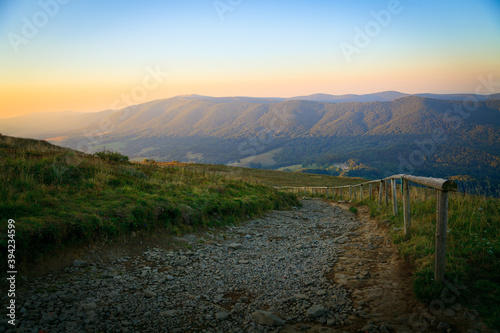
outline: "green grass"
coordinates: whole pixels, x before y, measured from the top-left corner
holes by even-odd
[[[111,153],[88,155],[39,141],[0,136],[0,196],[1,236],[2,257],[6,254],[6,228],[8,219],[16,220],[16,257],[18,261],[37,258],[53,251],[70,246],[79,246],[97,239],[111,238],[137,230],[156,231],[160,228],[177,235],[200,228],[218,226],[237,222],[262,213],[267,210],[288,208],[300,204],[294,195],[276,191],[267,185],[226,172],[211,170],[206,166],[178,166],[164,167],[150,163],[146,164],[131,163]]]
[[[450,193],[449,199],[447,244],[446,245],[446,279],[467,287],[456,301],[478,310],[492,328],[500,328],[500,199],[496,198],[468,195],[461,193]],[[411,187],[411,239],[405,239],[403,232],[402,199],[398,189],[398,215],[393,217],[391,200],[388,207],[378,205],[378,200],[366,200],[367,190],[363,201],[357,200],[354,205],[369,205],[372,216],[382,220],[390,220],[390,233],[402,256],[414,265],[414,292],[419,299],[425,302],[430,302],[435,299],[440,300],[445,285],[436,285],[433,280],[434,266],[436,220],[436,191],[429,189]]]
[[[255,169],[239,167],[231,167],[223,165],[195,164],[182,164],[182,166],[194,171],[207,172],[230,177],[244,179],[250,181],[272,186],[338,186],[358,184],[367,181],[361,178],[343,177],[339,177],[324,175],[311,174],[296,172],[281,171],[265,169]]]

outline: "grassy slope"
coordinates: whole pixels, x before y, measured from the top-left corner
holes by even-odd
[[[290,194],[278,193],[266,185],[252,181],[244,181],[227,170],[219,171],[220,166],[211,171],[209,166],[179,166],[165,167],[149,164],[134,164],[127,162],[109,162],[99,158],[38,141],[0,136],[0,200],[1,232],[5,233],[8,218],[16,220],[16,259],[34,258],[50,251],[66,246],[83,244],[97,237],[111,237],[138,229],[154,231],[158,228],[165,228],[175,234],[191,231],[199,227],[220,225],[237,221],[273,208],[278,209],[298,204],[297,199]],[[5,249],[6,239],[0,238],[0,246]]]
[[[254,169],[239,167],[230,167],[223,165],[199,164],[191,164],[187,163],[179,165],[189,170],[212,173],[233,178],[237,178],[272,186],[338,186],[358,184],[367,180],[359,178],[339,177],[293,172],[288,172],[263,169]],[[160,165],[161,163],[156,163]]]
[[[458,290],[462,293],[456,301],[477,309],[493,328],[500,328],[500,199],[468,195],[457,193],[451,193],[449,200],[449,214],[446,256],[446,279],[454,282],[456,278],[458,283],[466,287],[466,291]],[[411,194],[411,216],[412,234],[410,240],[405,240],[403,232],[402,200],[400,191],[398,191],[398,199],[399,207],[397,216],[393,216],[391,201],[388,207],[378,207],[378,201],[367,200],[357,201],[355,205],[369,205],[372,215],[381,220],[390,220],[390,232],[394,241],[403,257],[415,266],[414,280],[415,295],[423,301],[442,300],[443,285],[435,285],[433,282],[435,243],[436,194],[434,190],[412,187]]]
[[[339,185],[359,183],[361,179],[354,179],[232,167],[217,165],[110,162],[99,158],[49,144],[41,141],[0,136],[0,217],[0,233],[5,231],[8,218],[16,220],[16,251],[18,260],[28,257],[33,258],[65,246],[83,244],[97,237],[105,238],[140,229],[153,231],[157,228],[165,228],[175,234],[191,231],[199,227],[213,226],[234,222],[273,208],[284,208],[298,204],[295,197],[289,194],[277,193],[268,186],[275,185]],[[6,239],[0,237],[0,247],[5,248]]]

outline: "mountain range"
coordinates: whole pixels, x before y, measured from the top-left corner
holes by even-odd
[[[95,113],[61,112],[32,114],[0,120],[0,134],[43,139],[64,146],[89,152],[105,149],[116,150],[137,160],[146,158],[164,161],[175,160],[278,168],[293,165],[314,165],[325,171],[328,166],[349,161],[352,167],[348,175],[378,177],[387,173],[398,172],[441,177],[463,175],[495,190],[500,183],[500,94],[490,95],[455,94],[447,95],[425,94],[411,95],[392,91],[362,95],[332,95],[320,94],[290,98],[220,97],[188,95],[153,101],[116,110],[107,110]],[[265,166],[255,157],[263,154],[271,154]]]

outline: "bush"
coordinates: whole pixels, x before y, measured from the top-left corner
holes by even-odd
[[[100,152],[97,152],[93,155],[103,160],[113,162],[125,162],[129,161],[129,157],[122,154],[118,152],[113,152],[109,150],[104,150]]]

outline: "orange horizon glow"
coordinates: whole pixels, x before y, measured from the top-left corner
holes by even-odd
[[[215,79],[208,77],[183,81],[180,77],[174,78],[168,77],[154,89],[142,89],[147,93],[133,96],[135,87],[141,87],[142,83],[132,84],[133,79],[125,83],[121,82],[115,85],[108,83],[97,86],[74,83],[63,85],[47,85],[33,84],[1,87],[0,100],[0,118],[8,118],[30,113],[67,111],[86,112],[95,112],[143,103],[153,100],[168,98],[183,95],[196,94],[217,97],[239,96],[258,97],[278,97],[287,98],[322,93],[335,95],[352,94],[364,94],[392,90],[410,94],[423,93],[474,93],[481,75],[487,77],[492,71],[471,70],[464,73],[452,68],[441,70],[442,75],[436,75],[436,69],[430,68],[425,70],[402,72],[383,71],[371,73],[343,73],[342,77],[334,74],[326,75],[292,75],[263,78],[257,77],[238,80],[230,77]],[[500,68],[492,75],[500,80]],[[481,94],[493,93],[482,89]]]
[[[248,2],[227,13],[227,19],[221,20],[209,1],[171,2],[148,4],[110,0],[105,3],[71,2],[60,6],[56,15],[25,43],[13,47],[10,38],[23,33],[23,17],[31,17],[41,10],[38,0],[27,0],[22,3],[0,4],[0,73],[0,119],[31,113],[68,111],[95,112],[182,95],[196,94],[218,97],[237,96],[286,98],[321,93],[336,95],[373,93],[391,90],[407,93],[474,93],[479,83],[478,77],[492,75],[494,82],[500,82],[500,5],[495,1],[465,2],[445,0],[432,3],[401,1],[401,11],[396,14],[364,45],[355,44],[357,31],[375,20],[371,13],[387,10],[387,1],[355,2],[336,1],[320,2],[277,1],[270,3]],[[349,60],[340,47],[345,42],[359,49]],[[159,69],[163,76],[157,82],[147,78],[149,71]],[[495,91],[481,91],[484,94],[500,92],[500,85],[495,85]],[[135,92],[136,98],[126,98]]]

